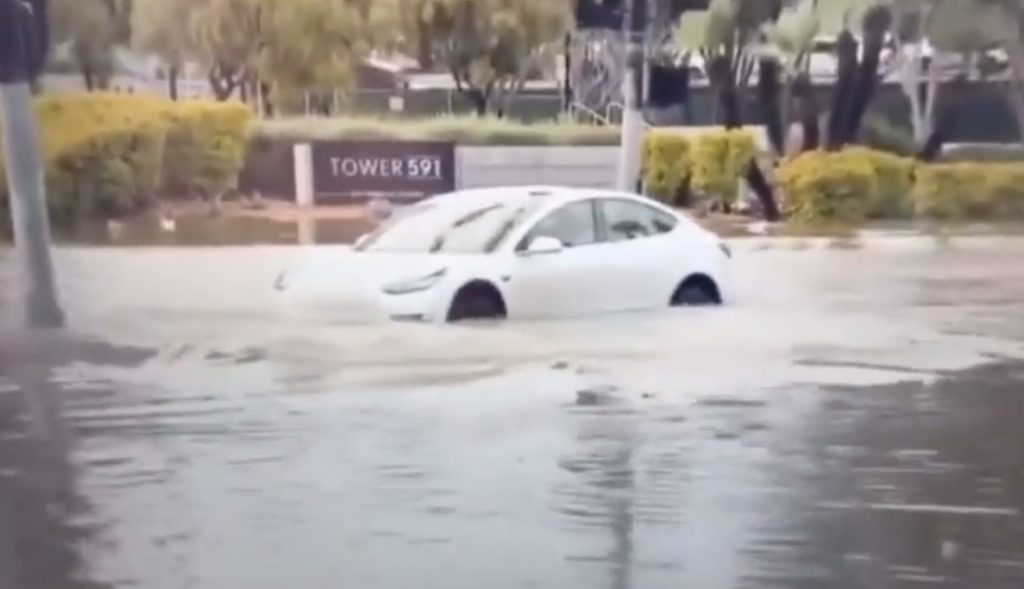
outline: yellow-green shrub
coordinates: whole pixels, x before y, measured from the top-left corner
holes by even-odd
[[[756,152],[756,146],[753,136],[748,132],[740,130],[705,133],[695,141],[692,155],[693,169],[693,187],[697,192],[725,204],[733,204],[738,196],[741,179],[745,168]]]
[[[874,219],[897,219],[911,217],[914,208],[910,196],[913,187],[914,161],[894,154],[862,147],[852,147],[845,150],[847,156],[862,159],[871,167],[875,176],[875,191],[867,196],[866,215]]]
[[[170,124],[168,131],[164,165],[164,191],[173,196],[189,196],[194,195],[211,196],[236,187],[237,179],[243,163],[252,115],[247,106],[236,103],[214,103],[203,101],[191,101],[177,105],[165,115]]]
[[[650,132],[645,139],[643,158],[643,181],[647,194],[668,204],[673,204],[679,201],[689,182],[691,173],[690,144],[687,138],[681,134],[668,132]]]
[[[144,207],[169,186],[166,180],[174,179],[183,191],[174,195],[211,194],[233,187],[241,169],[251,116],[245,105],[214,103],[201,101],[180,103],[153,97],[96,93],[42,97],[36,104],[45,169],[48,204],[57,221],[84,215],[117,215]],[[6,182],[0,185],[0,210],[5,206]]]
[[[1003,219],[1024,217],[1024,167],[1017,164],[956,163],[920,165],[916,171],[916,181],[911,195],[916,212],[921,216],[937,220],[965,220],[995,218]]]
[[[775,175],[782,193],[784,209],[791,220],[798,224],[834,223],[851,224],[862,221],[868,213],[868,205],[871,196],[877,189],[875,171],[867,159],[849,151],[834,153],[812,150],[782,164]]]
[[[164,143],[165,127],[156,122],[111,124],[77,141],[63,144],[59,150],[48,154],[46,169],[47,191],[50,210],[58,221],[96,215],[115,216],[143,208],[154,198],[159,184]]]
[[[1024,164],[1000,163],[998,164],[978,164],[985,168],[985,190],[990,193],[995,205],[995,212],[1000,218],[1017,220],[1024,219]]]

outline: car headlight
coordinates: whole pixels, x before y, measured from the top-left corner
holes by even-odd
[[[413,279],[401,281],[383,286],[383,292],[390,295],[402,295],[425,291],[434,287],[447,274],[447,269],[442,269],[429,275]]]

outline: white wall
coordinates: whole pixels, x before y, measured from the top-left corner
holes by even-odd
[[[618,153],[618,146],[568,147],[559,146],[501,147],[482,147],[460,146],[456,148],[456,173],[457,189],[507,185],[532,185],[541,184],[604,188],[614,188],[615,184]]]

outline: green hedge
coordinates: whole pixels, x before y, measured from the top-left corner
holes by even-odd
[[[167,194],[185,196],[197,195],[208,197],[237,187],[238,175],[243,166],[252,114],[246,106],[238,103],[219,103],[195,101],[180,104],[165,115],[172,121],[167,137],[167,147],[164,165],[165,174],[164,189]]]
[[[254,128],[254,135],[270,142],[294,142],[344,140],[451,141],[461,145],[501,146],[584,145],[618,145],[620,141],[619,127],[584,124],[559,120],[553,120],[526,124],[512,120],[489,117],[461,116],[439,116],[419,119],[376,117],[288,118],[259,121]]]
[[[867,200],[865,213],[868,218],[877,219],[902,219],[912,216],[913,208],[909,195],[913,187],[915,165],[914,160],[889,153],[861,147],[851,147],[842,152],[849,157],[864,161],[871,169],[874,176],[873,190]]]
[[[650,132],[645,138],[643,157],[643,183],[647,194],[667,204],[680,204],[686,201],[692,166],[689,140],[680,133],[662,132]]]
[[[40,126],[46,178],[48,205],[57,223],[90,216],[116,216],[145,208],[158,197],[208,196],[234,187],[243,162],[251,118],[248,108],[240,104],[193,101],[179,103],[156,98],[128,95],[91,93],[41,98],[37,101],[36,108]],[[0,186],[0,208],[7,208],[5,180]]]
[[[981,220],[985,219],[1018,220],[1024,219],[1024,166],[1015,164],[958,163],[925,165],[919,167],[911,199],[918,215],[935,220]]]
[[[914,217],[945,221],[976,220],[1024,220],[1024,165],[1008,163],[922,163],[890,154],[854,146],[837,153],[818,151],[804,153],[781,164],[777,176],[786,211],[794,223],[855,223],[867,218],[886,219]]]
[[[703,196],[727,205],[735,204],[738,196],[744,169],[756,154],[756,144],[753,136],[748,132],[739,130],[704,133],[695,139],[692,158],[693,166],[693,189]]]
[[[870,202],[877,190],[877,183],[874,169],[869,161],[855,153],[845,152],[833,153],[822,151],[811,151],[803,154],[787,162],[778,170],[776,178],[784,198],[783,206],[789,220],[799,225],[828,223],[855,224],[862,221],[868,214]]]

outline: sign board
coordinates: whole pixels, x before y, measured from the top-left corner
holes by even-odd
[[[317,203],[322,204],[377,197],[407,200],[417,200],[455,190],[456,185],[455,170],[455,148],[453,143],[438,142],[366,141],[322,142],[312,144],[312,161],[314,190]]]

